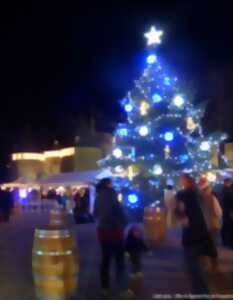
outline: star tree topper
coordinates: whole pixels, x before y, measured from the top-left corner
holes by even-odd
[[[163,35],[163,31],[159,30],[156,30],[155,26],[152,26],[149,32],[145,33],[144,35],[147,39],[147,45],[153,45],[160,44],[161,42],[161,36]]]

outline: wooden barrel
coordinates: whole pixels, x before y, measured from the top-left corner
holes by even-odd
[[[153,245],[154,244],[158,244],[164,241],[166,237],[166,215],[165,211],[160,208],[152,207],[148,207],[144,209],[144,224],[145,238],[148,243]]]
[[[71,226],[73,222],[72,221],[72,216],[64,209],[54,209],[50,211],[50,225],[61,226]]]
[[[41,300],[62,300],[67,299],[74,294],[77,288],[78,278],[78,268],[79,270],[78,260],[74,238],[70,231],[66,229],[35,229],[32,259],[32,265],[35,288],[37,298]]]

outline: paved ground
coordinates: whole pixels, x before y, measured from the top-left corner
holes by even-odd
[[[13,219],[10,224],[0,224],[0,300],[35,300],[31,268],[31,253],[34,228],[47,224],[48,219],[45,215],[29,214]],[[145,255],[144,260],[144,272],[145,276],[142,282],[130,282],[131,286],[137,291],[137,299],[154,299],[163,299],[158,294],[165,295],[169,294],[173,295],[171,299],[175,299],[175,294],[186,294],[191,293],[191,277],[186,273],[182,257],[182,251],[178,237],[178,234],[173,232],[169,234],[166,244]],[[99,278],[98,274],[99,248],[95,236],[95,229],[93,225],[77,225],[74,230],[75,230],[79,246],[80,264],[79,289],[77,294],[74,299],[81,300],[95,300],[99,299]],[[233,295],[233,251],[224,249],[220,249],[220,262],[223,275],[209,277],[209,285],[212,292],[217,294],[221,293]],[[113,293],[110,298],[116,300],[115,289],[113,285]]]

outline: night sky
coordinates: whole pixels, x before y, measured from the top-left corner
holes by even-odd
[[[27,150],[41,150],[51,147],[55,138],[62,146],[71,145],[82,116],[95,115],[98,129],[110,131],[122,117],[119,101],[133,85],[133,81],[140,75],[145,65],[145,40],[142,35],[153,24],[165,31],[163,43],[158,49],[159,53],[176,74],[189,86],[195,88],[197,101],[208,101],[207,112],[203,125],[206,131],[215,130],[225,130],[231,137],[233,133],[233,83],[233,4],[229,1],[218,1],[218,5],[212,1],[147,1],[143,1],[139,4],[122,1],[109,1],[107,5],[100,1],[8,1],[0,7],[1,15],[1,30],[0,65],[1,83],[0,94],[1,100],[0,123],[1,150],[0,155],[0,178],[6,178],[9,155],[12,151]]]

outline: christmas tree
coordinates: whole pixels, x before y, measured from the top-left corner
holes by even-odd
[[[112,153],[105,158],[100,164],[104,167],[108,167],[126,196],[126,203],[132,206],[139,206],[140,193],[148,200],[143,204],[147,205],[157,199],[161,199],[162,193],[167,180],[169,179],[176,183],[182,173],[189,173],[197,178],[199,175],[206,175],[210,181],[216,180],[216,175],[213,170],[217,167],[211,163],[211,153],[214,146],[218,152],[220,142],[225,138],[225,135],[219,134],[213,134],[208,136],[204,136],[201,124],[201,120],[204,114],[204,110],[203,106],[194,106],[191,99],[190,95],[180,90],[177,77],[170,76],[161,62],[155,51],[155,47],[161,43],[161,37],[163,32],[152,26],[150,30],[145,36],[147,40],[148,50],[148,55],[146,59],[146,67],[141,77],[135,81],[135,86],[122,101],[122,105],[127,114],[127,122],[118,125],[115,132]]]

